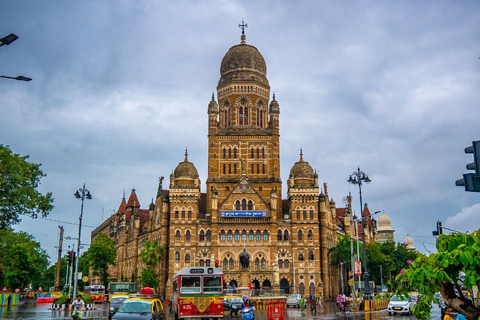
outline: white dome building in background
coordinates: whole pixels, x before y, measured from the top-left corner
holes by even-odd
[[[404,245],[406,246],[407,250],[414,250],[416,249],[413,245],[414,242],[412,238],[407,235],[407,236],[404,240]]]
[[[392,222],[390,218],[386,215],[384,211],[383,210],[383,214],[378,218],[377,223],[378,221],[377,236],[377,242],[382,243],[387,242],[389,241],[394,242],[394,230],[391,226]],[[413,242],[412,240],[412,244],[413,246]]]

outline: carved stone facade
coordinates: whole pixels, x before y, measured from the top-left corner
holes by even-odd
[[[205,193],[201,193],[201,183],[195,166],[188,161],[188,153],[171,175],[168,191],[163,189],[163,176],[160,181],[155,201],[148,210],[141,210],[137,199],[123,201],[117,213],[108,219],[92,233],[92,241],[99,232],[106,232],[117,241],[118,264],[110,269],[111,279],[130,281],[132,275],[138,282],[142,266],[140,253],[146,240],[158,241],[165,249],[163,260],[157,271],[160,276],[159,295],[170,297],[172,277],[184,267],[213,266],[216,260],[224,271],[226,284],[234,284],[238,287],[246,287],[253,282],[256,289],[281,289],[284,293],[321,294],[326,297],[338,293],[338,269],[332,268],[327,251],[337,243],[336,235],[354,232],[351,226],[352,214],[350,199],[346,208],[336,209],[333,199],[329,198],[326,183],[320,188],[317,174],[304,159],[301,149],[299,161],[293,165],[287,183],[287,199],[282,200],[282,182],[280,176],[279,104],[274,93],[270,102],[270,87],[266,75],[266,63],[258,50],[244,41],[246,36],[242,36],[241,43],[230,48],[221,62],[221,76],[217,88],[217,101],[213,95],[208,107],[208,174]],[[238,258],[245,249],[249,256],[249,268],[242,268]],[[374,239],[375,233],[373,228],[369,239]],[[342,214],[337,216],[336,210]]]

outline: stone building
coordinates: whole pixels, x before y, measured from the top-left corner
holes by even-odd
[[[142,210],[133,189],[127,203],[124,197],[118,211],[92,232],[92,241],[99,232],[105,232],[117,241],[117,266],[111,267],[110,276],[117,281],[134,279],[138,282],[142,266],[140,254],[146,240],[158,241],[165,249],[163,260],[157,271],[160,276],[159,294],[170,297],[173,276],[184,267],[213,266],[216,260],[224,271],[226,285],[234,284],[238,287],[246,287],[252,283],[256,289],[280,290],[284,293],[319,294],[329,296],[338,292],[338,272],[329,261],[328,250],[336,244],[336,235],[355,234],[350,199],[346,208],[337,209],[334,200],[329,198],[327,184],[319,185],[319,177],[300,150],[299,160],[292,166],[286,185],[287,199],[282,199],[282,182],[280,176],[280,106],[273,93],[272,100],[265,59],[255,47],[246,43],[244,34],[241,43],[230,48],[223,58],[220,68],[221,75],[217,87],[217,99],[213,96],[207,107],[208,121],[208,174],[205,193],[201,189],[201,182],[195,165],[188,161],[188,152],[171,175],[168,188],[164,189],[162,176],[156,197],[147,210]],[[242,268],[238,257],[244,250],[249,256],[249,268]],[[368,239],[374,241],[376,232],[374,226],[368,228]]]

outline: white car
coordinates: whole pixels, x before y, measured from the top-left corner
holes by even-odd
[[[394,295],[391,299],[388,306],[388,313],[389,315],[398,313],[403,314],[411,315],[412,313],[413,307],[415,304],[415,302],[407,296],[400,296]]]

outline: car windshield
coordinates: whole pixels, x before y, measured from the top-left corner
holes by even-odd
[[[230,298],[230,303],[241,303],[244,301],[240,298],[236,297],[234,298]]]
[[[122,313],[151,313],[152,307],[152,303],[148,301],[125,301],[120,307],[117,312]]]
[[[288,296],[288,299],[299,299],[300,297],[301,296],[295,294],[293,295]]]
[[[396,295],[392,297],[391,300],[392,301],[409,301],[407,300],[409,299],[404,296],[398,296]]]
[[[111,303],[114,304],[120,304],[126,300],[127,299],[129,298],[127,297],[113,297]]]

